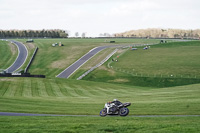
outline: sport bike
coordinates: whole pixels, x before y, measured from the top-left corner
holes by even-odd
[[[106,103],[104,108],[100,111],[100,116],[113,115],[127,116],[129,114],[129,110],[130,109],[126,108],[132,104],[128,102],[126,103],[122,103],[118,105],[117,105],[113,103]]]

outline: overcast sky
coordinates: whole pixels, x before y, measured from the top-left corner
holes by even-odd
[[[86,32],[88,36],[97,36],[101,33],[105,33],[106,32],[111,34],[114,33],[124,32],[129,30],[149,28],[170,28],[193,29],[200,28],[200,0],[0,0],[0,29],[62,29],[71,31],[71,36],[74,36],[75,31],[80,33]]]

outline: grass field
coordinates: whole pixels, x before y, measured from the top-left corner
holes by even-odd
[[[94,117],[4,117],[0,116],[0,128],[2,133],[26,132],[33,133],[48,132],[57,133],[83,133],[87,132],[92,133],[98,132],[99,133],[106,133],[110,132],[119,133],[142,133],[179,133],[177,132],[186,133],[198,133],[200,130],[199,124],[200,122],[200,117],[183,117],[179,118],[173,117],[165,118],[140,118],[128,117],[124,118],[118,117],[108,117],[104,118]]]
[[[129,50],[119,58],[119,62],[114,62],[109,65],[111,65],[115,68],[121,68],[125,70],[125,71],[129,71],[135,73],[141,73],[147,75],[147,74],[152,75],[156,74],[157,75],[177,75],[181,75],[184,77],[190,76],[191,77],[195,77],[195,75],[200,77],[200,62],[198,61],[200,57],[200,41],[194,41],[192,42],[178,42],[163,44],[153,46],[148,50],[144,50],[140,48],[139,47],[137,51],[131,51]]]
[[[196,83],[200,83],[200,64],[199,60],[200,56],[199,50],[200,50],[200,41],[194,41],[192,42],[174,42],[170,43],[151,46],[151,48],[147,50],[143,50],[143,47],[138,47],[138,50],[133,51],[129,50],[122,50],[125,52],[115,54],[112,58],[118,59],[118,62],[112,62],[111,59],[103,66],[94,71],[84,78],[86,80],[105,82],[119,83],[133,85],[142,86],[161,87],[165,87],[190,84]],[[119,56],[119,58],[116,57]]]
[[[148,43],[146,42],[153,43],[157,43],[160,41],[158,40],[151,40],[143,39],[145,40],[139,39],[111,39],[116,41],[116,43],[114,44],[110,44],[112,43],[105,42],[105,39],[35,39],[34,41],[34,45],[38,46],[39,49],[36,57],[33,63],[30,68],[30,72],[36,74],[42,74],[47,76],[48,77],[54,77],[56,76],[66,68],[94,47],[108,45],[124,44],[143,43]],[[58,43],[60,42],[65,45],[62,47],[52,47],[53,42],[54,43]],[[24,42],[25,44],[26,39],[19,39],[18,41]]]
[[[123,102],[129,101],[133,104],[129,107],[130,113],[129,115],[200,115],[200,84],[166,88],[159,89],[144,87],[139,87],[105,83],[104,84],[96,82],[59,79],[16,78],[0,78],[0,112],[17,112],[50,114],[97,115],[103,107],[105,102],[112,100],[113,98],[117,98]],[[80,132],[153,132],[170,132],[174,133],[179,132],[192,132],[196,133],[200,131],[198,124],[200,121],[200,117],[154,117],[147,118],[133,117],[108,117],[104,118],[98,117],[39,117],[24,117],[4,116],[0,116],[0,128],[2,133],[11,132]]]
[[[137,115],[141,114],[145,115],[158,114],[200,114],[200,106],[197,105],[200,103],[200,84],[184,86],[158,89],[153,88],[141,87],[118,85],[111,84],[105,83],[104,84],[96,82],[84,81],[69,80],[61,79],[48,79],[26,78],[0,78],[1,82],[0,83],[0,107],[1,105],[0,111],[7,112],[21,112],[36,113],[59,114],[82,114],[97,115],[106,102],[116,98],[120,99],[123,103],[128,101],[133,104],[130,108],[130,115]]]
[[[1,58],[0,65],[0,69],[6,69],[13,64],[16,58],[17,58],[18,50],[17,52],[17,47],[13,44],[9,42],[0,40],[0,60]]]
[[[0,78],[0,112],[36,113],[47,114],[61,114],[84,115],[98,115],[100,110],[104,107],[105,102],[111,101],[112,99],[116,98],[123,102],[130,102],[133,104],[129,107],[130,115],[200,115],[200,85],[198,79],[189,77],[185,78],[179,78],[169,77],[167,78],[147,76],[156,73],[164,75],[168,73],[175,75],[192,72],[191,76],[199,76],[199,42],[169,43],[165,45],[161,45],[151,46],[151,50],[144,51],[139,46],[138,51],[120,50],[113,58],[120,55],[118,62],[112,62],[113,69],[109,68],[106,64],[91,73],[83,80],[77,81],[76,78],[89,68],[107,56],[113,49],[106,49],[94,57],[78,71],[68,80],[54,77],[60,72],[94,47],[104,45],[111,45],[103,41],[105,39],[34,39],[34,46],[30,44],[26,44],[29,50],[33,50],[33,47],[39,46],[39,50],[29,72],[32,74],[43,74],[48,76],[44,79],[38,78]],[[192,132],[196,133],[200,131],[198,124],[200,121],[200,117],[151,117],[147,118],[137,117],[54,117],[47,116],[35,117],[26,117],[0,116],[0,132],[4,133],[9,132],[73,132],[146,132],[150,133],[160,132],[175,133],[179,132],[183,133]],[[113,39],[118,44],[126,45],[144,43],[158,43],[160,40],[118,39]],[[133,70],[144,75],[139,77],[127,72]],[[61,42],[65,45],[62,47],[52,47],[51,44]],[[7,61],[1,52],[0,57],[2,57],[2,64]],[[2,48],[9,50],[9,46],[5,43]],[[123,71],[113,68],[120,68],[126,71]],[[26,40],[17,40],[25,43]],[[132,60],[137,60],[137,62],[132,62]],[[160,82],[160,86],[155,85]],[[144,71],[146,68],[150,71]],[[189,85],[183,85],[184,82]],[[134,84],[127,84],[130,83],[134,82]],[[180,59],[184,61],[179,62]],[[150,67],[152,65],[155,67]]]

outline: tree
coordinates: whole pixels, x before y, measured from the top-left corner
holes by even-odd
[[[86,33],[84,31],[82,34],[82,38],[85,38],[86,37]]]
[[[79,35],[78,31],[77,33],[76,31],[75,36],[78,37]]]

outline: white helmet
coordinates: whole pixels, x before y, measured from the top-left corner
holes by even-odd
[[[113,99],[113,101],[119,101],[117,99]]]

